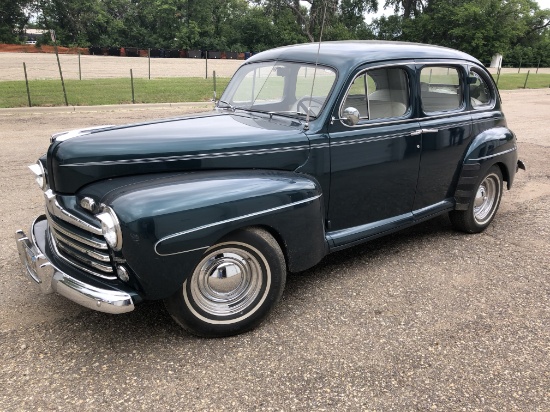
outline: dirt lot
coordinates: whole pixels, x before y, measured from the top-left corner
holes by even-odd
[[[32,114],[0,114],[2,150],[0,168],[0,217],[3,229],[0,235],[0,374],[0,411],[23,410],[358,410],[550,411],[550,137],[550,90],[503,92],[508,123],[518,136],[519,153],[529,169],[518,174],[512,191],[506,192],[495,221],[483,235],[465,235],[454,232],[444,216],[403,232],[329,256],[314,269],[290,276],[283,300],[268,321],[251,333],[229,339],[203,340],[187,335],[174,324],[160,303],[148,303],[125,315],[107,315],[86,310],[56,295],[42,296],[22,274],[12,235],[17,228],[27,229],[32,219],[43,211],[43,199],[26,167],[46,150],[50,133],[67,126],[75,128],[108,123],[120,123],[182,113],[182,109]]]
[[[39,53],[0,53],[0,81],[13,80],[24,80],[23,62],[26,63],[29,80],[38,79],[59,79],[59,73],[55,54]],[[141,57],[132,58],[128,57],[100,56],[81,55],[81,62],[82,79],[111,78],[129,77],[132,68],[134,77],[144,78],[148,77],[148,59]],[[151,77],[155,78],[164,77],[204,77],[206,72],[206,63],[204,59],[180,59],[152,58],[151,63]],[[231,77],[244,60],[218,60],[208,59],[208,77],[215,70],[218,77]],[[79,79],[78,56],[73,54],[61,54],[60,61],[65,79]],[[501,73],[518,73],[518,68],[503,68]],[[537,68],[522,68],[520,73],[526,73],[529,69],[533,75]],[[540,68],[538,73],[550,73],[550,68]],[[491,73],[496,73],[496,69],[490,69]]]
[[[40,79],[59,79],[59,72],[55,54],[39,53],[0,53],[0,81],[13,80],[24,80],[23,62],[25,61],[29,80]],[[130,77],[130,69],[133,69],[133,76],[137,78],[148,78],[148,59],[141,57],[122,57],[81,55],[81,67],[82,79]],[[151,58],[151,78],[168,77],[204,77],[206,73],[206,61],[202,59],[189,59]],[[208,77],[215,70],[218,77],[231,77],[236,70],[244,61],[240,60],[230,60],[224,59],[218,60],[208,59]],[[60,55],[60,61],[65,79],[79,79],[78,55],[70,54]]]

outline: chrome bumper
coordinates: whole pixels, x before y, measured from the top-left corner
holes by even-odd
[[[47,224],[46,218],[43,214],[33,222],[30,231],[31,237],[27,236],[22,230],[18,230],[15,235],[19,256],[27,274],[39,287],[42,292],[47,294],[55,292],[83,306],[97,311],[115,314],[130,312],[135,308],[131,295],[121,291],[99,288],[88,284],[60,270],[49,261],[44,252],[46,239],[45,235]],[[38,242],[37,237],[41,235],[43,242]],[[42,250],[38,243],[42,243]]]

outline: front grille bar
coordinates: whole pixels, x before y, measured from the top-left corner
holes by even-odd
[[[112,275],[103,274],[92,270],[74,261],[67,258],[59,251],[57,242],[55,240],[52,234],[50,232],[50,243],[54,250],[56,255],[69,264],[78,268],[79,269],[96,276],[106,279],[116,279],[116,276]]]
[[[112,263],[108,245],[104,239],[101,228],[95,226],[74,215],[60,205],[55,194],[48,189],[45,193],[46,203],[46,215],[49,227],[49,238],[51,246],[58,257],[74,267],[98,277],[111,280],[116,279],[115,270]]]
[[[107,273],[113,273],[113,268],[109,266],[103,265],[91,260],[86,258],[87,257],[82,256],[68,248],[67,246],[62,243],[57,243],[58,248],[64,251],[65,253],[87,265]]]
[[[91,239],[85,238],[75,233],[69,231],[63,228],[52,220],[48,212],[48,221],[55,231],[86,245],[97,249],[108,250],[108,247],[106,242],[99,241]]]
[[[68,239],[64,236],[56,232],[56,230],[52,228],[52,232],[54,236],[57,241],[67,245],[74,249],[95,259],[104,262],[110,262],[110,255],[98,252],[93,250],[87,249]]]

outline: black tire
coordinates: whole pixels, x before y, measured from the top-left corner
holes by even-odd
[[[286,280],[286,266],[284,256],[278,243],[269,233],[257,228],[249,228],[232,234],[207,250],[193,272],[180,289],[165,301],[165,306],[175,321],[192,334],[203,337],[222,337],[234,335],[251,330],[262,322],[281,298]]]
[[[468,233],[479,233],[486,229],[492,221],[499,207],[502,195],[503,187],[503,183],[502,172],[498,166],[493,165],[483,177],[479,181],[470,199],[468,209],[463,211],[450,211],[449,216],[454,229]]]

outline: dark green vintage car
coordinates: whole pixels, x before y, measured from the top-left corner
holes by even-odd
[[[47,154],[31,167],[45,196],[46,213],[35,220],[28,235],[19,230],[16,235],[19,253],[27,273],[46,293],[54,291],[86,307],[109,313],[125,313],[144,300],[163,300],[174,319],[191,333],[209,337],[233,335],[252,329],[264,319],[282,295],[287,272],[304,271],[319,262],[325,255],[409,226],[447,212],[455,229],[471,233],[481,232],[490,224],[499,206],[504,182],[509,190],[518,167],[524,167],[517,157],[515,135],[507,128],[498,92],[490,75],[477,59],[458,51],[428,45],[387,42],[352,41],[290,46],[263,52],[246,61],[236,73],[212,113],[122,126],[107,126],[53,135]]]

